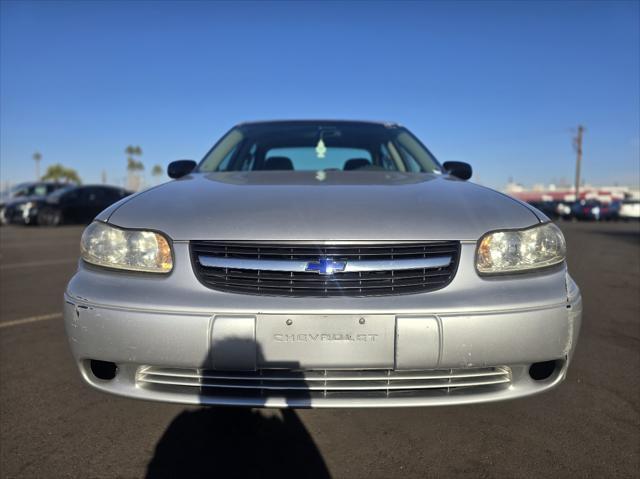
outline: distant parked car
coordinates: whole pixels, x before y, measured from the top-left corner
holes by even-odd
[[[529,205],[533,206],[543,213],[551,219],[557,219],[559,216],[557,209],[558,203],[555,201],[529,201]]]
[[[559,201],[529,201],[530,205],[535,207],[551,219],[567,219],[571,217],[571,206]]]
[[[529,204],[534,207],[541,211],[551,219],[554,220],[560,218],[566,218],[571,215],[571,208],[567,207],[564,203],[560,203],[559,201],[530,201]]]
[[[556,210],[559,217],[563,219],[568,219],[571,217],[572,213],[571,209],[571,205],[563,202],[558,202],[556,206]]]
[[[630,199],[626,200],[623,200],[621,204],[619,214],[619,218],[625,220],[632,220],[630,219],[640,220],[640,199]]]
[[[617,219],[620,209],[620,201],[614,201],[610,203],[604,203],[594,199],[577,201],[572,207],[572,214],[576,219],[583,220],[594,220],[599,221]]]
[[[100,185],[88,185],[84,186],[70,186],[56,191],[44,198],[34,199],[17,204],[9,219],[11,223],[24,224],[35,224],[53,226],[64,224],[82,224],[89,223],[98,213],[117,201],[129,195],[128,191],[122,188]]]
[[[29,218],[25,219],[22,215],[23,211],[20,206],[32,201],[36,201],[42,199],[51,193],[68,185],[50,182],[29,182],[16,185],[0,199],[0,224],[4,224],[15,221],[9,218],[16,216],[15,222],[24,223],[29,223]]]

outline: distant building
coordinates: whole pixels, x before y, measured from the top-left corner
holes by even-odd
[[[519,184],[511,182],[506,187],[505,192],[510,195],[523,201],[529,202],[556,201],[571,203],[576,201],[575,187],[558,187],[555,185],[534,185],[532,189],[527,189],[523,186]],[[596,199],[604,203],[627,198],[635,198],[640,196],[640,190],[624,186],[597,186],[585,185],[580,188],[579,195],[580,199]]]

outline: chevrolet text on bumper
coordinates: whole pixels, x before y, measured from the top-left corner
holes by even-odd
[[[564,380],[580,330],[582,306],[579,289],[567,272],[563,235],[542,213],[500,193],[469,183],[470,166],[458,163],[439,164],[412,134],[396,124],[329,121],[291,121],[241,124],[233,129],[207,154],[199,166],[185,160],[170,164],[169,175],[178,179],[123,200],[101,213],[82,235],[82,260],[65,293],[65,324],[71,348],[85,382],[102,391],[140,399],[197,404],[287,407],[369,407],[468,404],[521,397],[549,390]]]

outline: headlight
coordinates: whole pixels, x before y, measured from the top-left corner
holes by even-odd
[[[562,233],[559,228],[552,223],[547,223],[523,230],[508,230],[489,233],[482,238],[477,248],[476,261],[477,271],[482,274],[494,274],[516,272],[537,269],[561,263],[566,257],[566,244]]]
[[[86,262],[101,266],[118,269],[158,273],[167,273],[171,271],[173,264],[170,245],[165,237],[157,233],[149,231],[129,230],[120,229],[101,222],[94,222],[85,229],[81,241],[81,256]]]
[[[30,201],[20,205],[19,208],[20,209],[23,211],[27,211],[34,207],[35,205],[35,203]]]

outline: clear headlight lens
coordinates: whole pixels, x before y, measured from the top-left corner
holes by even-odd
[[[482,274],[494,274],[516,272],[537,269],[561,263],[566,257],[566,244],[562,233],[558,227],[552,223],[547,223],[542,225],[522,230],[508,230],[489,233],[482,238],[477,248],[476,261],[477,271]]]
[[[117,228],[101,222],[94,222],[85,229],[81,241],[81,256],[86,262],[97,265],[112,268],[127,270],[158,273],[167,273],[171,271],[173,265],[171,249],[169,244],[165,237],[157,233],[148,231],[128,230]]]

